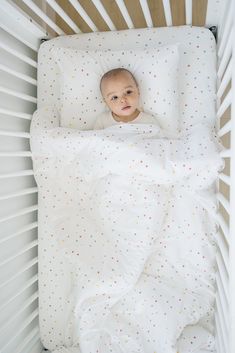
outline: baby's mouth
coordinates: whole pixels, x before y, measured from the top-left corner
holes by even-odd
[[[126,110],[131,108],[131,106],[126,106],[122,108],[122,110]]]

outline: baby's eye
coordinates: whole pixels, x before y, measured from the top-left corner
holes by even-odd
[[[126,94],[129,95],[134,91],[131,90],[127,90]]]
[[[112,96],[111,99],[113,101],[117,99],[119,97],[116,96]]]

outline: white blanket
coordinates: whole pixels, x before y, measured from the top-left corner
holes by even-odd
[[[219,154],[221,148],[215,135],[208,126],[198,125],[188,133],[177,137],[167,136],[158,126],[148,125],[124,124],[97,131],[80,131],[58,127],[58,116],[43,120],[42,111],[37,111],[34,115],[31,127],[31,143],[35,176],[41,197],[46,198],[49,189],[54,198],[48,205],[50,226],[57,235],[58,257],[66,258],[71,282],[64,321],[64,344],[54,352],[84,353],[155,353],[176,353],[179,348],[179,339],[185,328],[210,315],[213,310],[214,298],[215,250],[215,223],[212,217],[216,210],[213,200],[213,184],[223,164]]]

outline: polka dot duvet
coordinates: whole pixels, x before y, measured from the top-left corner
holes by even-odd
[[[191,132],[176,138],[166,137],[158,125],[140,124],[123,124],[96,131],[86,131],[57,127],[59,117],[53,109],[41,108],[34,115],[31,129],[32,133],[31,144],[33,153],[35,177],[39,188],[39,231],[43,233],[38,251],[48,260],[48,269],[43,262],[39,268],[41,279],[50,289],[49,300],[40,305],[42,325],[60,336],[56,343],[65,346],[55,352],[149,352],[172,353],[177,351],[178,339],[185,328],[210,315],[213,303],[214,257],[214,225],[204,205],[210,198],[209,188],[223,165],[219,154],[220,146],[209,128],[203,125],[195,126]],[[51,294],[57,302],[51,301]],[[42,288],[42,298],[46,298]]]
[[[180,129],[175,132],[164,130],[157,124],[121,124],[101,130],[80,130],[60,126],[60,107],[55,93],[50,96],[41,81],[39,92],[39,106],[33,117],[31,127],[31,145],[35,178],[38,185],[39,207],[38,217],[39,229],[39,302],[41,339],[45,347],[55,353],[197,353],[214,352],[213,322],[216,237],[214,186],[219,171],[223,169],[223,162],[220,156],[221,146],[212,127],[213,107],[202,114],[209,119],[195,117],[201,109],[200,103],[195,116],[184,101],[185,97],[180,101]],[[179,42],[181,36],[169,28],[166,35],[162,29],[157,29],[157,35],[166,41],[175,36],[174,41]],[[47,42],[40,54],[39,73],[43,73],[42,64],[49,51]],[[199,29],[184,27],[179,32],[184,36],[197,33],[200,37]],[[152,37],[149,30],[136,30],[136,37],[143,35],[143,42]],[[60,42],[65,43],[66,38],[59,38],[52,43]],[[88,34],[83,44],[90,42]],[[76,39],[72,36],[68,43]]]

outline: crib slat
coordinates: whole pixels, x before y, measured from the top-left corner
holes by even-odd
[[[219,348],[219,352],[217,353],[223,353],[225,352],[223,340],[222,342],[222,338],[221,331],[218,320],[218,316],[216,312],[215,314],[215,321],[216,331],[217,335],[216,336]]]
[[[215,343],[216,353],[223,353],[221,343],[220,341],[218,329],[216,324],[215,326]],[[215,322],[217,322],[216,319]]]
[[[233,103],[231,109],[231,138],[230,145],[232,156],[230,163],[230,174],[231,178],[230,195],[230,203],[233,214],[230,215],[230,234],[231,240],[229,253],[230,259],[230,272],[229,291],[230,295],[229,299],[230,305],[230,326],[229,349],[229,353],[235,352],[235,269],[235,219],[234,215],[235,205],[235,86],[234,88],[235,82],[235,23],[234,19],[235,7],[235,0],[231,1],[232,5],[233,22],[233,26],[231,31],[233,40],[233,50],[232,54],[233,60],[232,90],[233,98]]]
[[[33,103],[37,103],[37,98],[30,96],[26,94],[20,93],[17,91],[12,90],[4,87],[2,86],[0,86],[0,92],[10,95],[14,97],[16,97],[20,99],[28,101]]]
[[[19,177],[31,175],[34,175],[34,171],[32,170],[23,170],[23,171],[12,173],[4,174],[0,174],[0,179],[10,178]]]
[[[36,68],[37,68],[37,62],[30,58],[14,49],[13,49],[4,43],[2,42],[0,42],[0,48],[6,51],[12,55],[23,61],[28,64]]]
[[[22,215],[24,215],[28,213],[34,212],[34,211],[38,210],[38,205],[34,205],[34,206],[23,208],[21,211],[17,212],[14,213],[8,216],[4,217],[0,219],[0,223],[3,222],[4,222],[13,218],[18,217]]]
[[[222,194],[223,193],[218,192],[216,196],[219,201],[224,208],[227,212],[229,215],[230,213],[230,205],[228,201]]]
[[[32,157],[32,152],[30,151],[16,151],[14,152],[0,152],[0,157],[24,157],[22,158],[27,157]]]
[[[2,15],[1,19],[0,26],[4,31],[8,33],[15,38],[33,50],[36,51],[38,50],[38,46],[34,44],[34,40],[32,44],[31,40],[30,42],[22,37],[22,35],[19,35],[18,32],[15,32],[19,29],[18,28],[14,30],[10,28],[5,24],[2,23],[4,17]]]
[[[0,310],[2,311],[5,308],[20,295],[27,289],[31,286],[36,282],[38,281],[38,274],[36,274],[26,282],[24,286],[17,291],[12,297],[8,298],[8,300],[0,306]]]
[[[22,249],[18,252],[15,254],[11,256],[10,256],[6,259],[0,263],[0,267],[5,265],[7,264],[19,256],[23,254],[29,250],[37,246],[38,244],[38,240],[35,240],[33,241],[24,247],[22,247]]]
[[[34,222],[27,225],[28,226],[23,227],[16,232],[7,236],[3,237],[0,238],[0,244],[22,234],[30,230],[34,229],[38,227],[38,222]]]
[[[60,35],[64,35],[65,34],[63,30],[56,25],[39,7],[31,0],[22,0],[35,14],[39,17],[50,27],[58,34]]]
[[[219,66],[217,74],[217,76],[220,80],[221,79],[223,75],[229,61],[231,57],[232,53],[232,30],[231,32],[229,35],[229,36],[226,41],[226,45],[225,50],[224,49],[222,56],[218,59],[222,59],[220,60],[219,61]]]
[[[228,350],[228,337],[226,333],[226,323],[224,319],[224,316],[222,311],[220,299],[218,295],[216,297],[216,304],[218,319],[220,323],[220,328],[222,332],[222,337],[224,344],[225,348],[225,352],[229,351]]]
[[[231,183],[230,180],[231,180],[230,177],[223,173],[219,173],[219,179],[220,179],[226,184],[227,184],[229,187]]]
[[[0,201],[21,196],[26,196],[24,195],[36,193],[38,192],[38,188],[37,187],[33,187],[31,188],[22,189],[22,190],[11,193],[6,194],[2,195],[0,195]],[[1,239],[0,242],[1,244]]]
[[[222,351],[221,352],[227,353],[228,351],[227,342],[225,340],[224,334],[224,330],[222,330],[221,323],[221,318],[218,311],[217,311],[215,315],[216,326],[218,327],[218,333],[222,348]]]
[[[229,261],[229,257],[228,246],[225,241],[226,240],[223,234],[220,233],[222,232],[218,232],[216,236],[217,243],[220,250],[225,267],[225,268],[228,274],[229,265],[228,263]]]
[[[46,0],[46,1],[54,10],[67,24],[75,33],[81,33],[81,30],[79,28],[71,19],[65,12],[61,7],[61,6],[58,5],[55,0]]]
[[[31,349],[32,345],[36,343],[40,338],[40,333],[38,327],[36,327],[28,334],[22,342],[17,348],[14,353],[24,353],[28,352],[28,349]]]
[[[217,97],[219,100],[222,96],[228,84],[232,77],[232,59],[231,59],[226,70],[217,92]]]
[[[92,0],[93,3],[97,9],[97,10],[100,14],[108,26],[111,31],[116,30],[116,28],[108,14],[100,0]]]
[[[229,35],[229,33],[231,30],[232,21],[234,14],[232,10],[232,7],[233,5],[231,0],[229,6],[228,10],[225,15],[226,15],[224,19],[223,17],[223,24],[222,22],[219,26],[219,33],[221,30],[221,39],[219,43],[218,52],[218,56],[221,57],[224,51],[225,46]],[[227,7],[225,6],[224,6],[225,8]]]
[[[230,90],[224,99],[222,103],[219,108],[218,112],[217,113],[217,119],[220,119],[223,115],[224,113],[231,104],[232,102],[232,95],[231,90]]]
[[[231,149],[226,149],[220,152],[220,156],[223,158],[231,158]]]
[[[0,107],[0,114],[6,115],[19,118],[21,119],[30,120],[32,119],[32,115],[30,114],[20,112],[16,111],[13,111],[6,109]]]
[[[192,0],[185,0],[185,4],[186,20],[186,24],[188,25],[192,25]]]
[[[19,276],[25,272],[30,269],[35,265],[38,264],[38,257],[36,256],[31,260],[26,263],[26,265],[19,269],[13,276],[9,278],[5,281],[0,283],[0,288],[1,290],[11,282],[13,281]]]
[[[168,26],[172,26],[172,14],[171,10],[170,1],[168,0],[163,0],[164,13],[166,21],[166,25]]]
[[[0,136],[9,136],[14,137],[25,138],[29,139],[30,137],[30,133],[24,132],[17,132],[5,130],[0,130]]]
[[[34,79],[26,75],[20,73],[14,70],[13,70],[2,64],[0,64],[0,70],[5,72],[15,77],[25,81],[36,86],[37,86],[37,80]]]
[[[224,24],[225,24],[228,11],[228,5],[230,4],[230,0],[224,0],[224,6],[222,8],[221,15],[220,13],[218,24],[219,29],[218,34],[218,46],[220,42],[223,34],[224,28],[225,27]]]
[[[35,351],[36,349],[36,353],[38,351],[41,353],[42,351],[42,343],[40,337],[39,339],[35,339],[33,343],[32,341],[28,347],[27,347],[25,351],[21,352],[24,353],[31,353]]]
[[[217,290],[218,304],[219,304],[221,313],[223,317],[225,323],[226,335],[228,336],[229,331],[228,320],[228,305],[223,288],[221,280],[220,275],[218,272],[216,278],[217,287],[218,291]]]
[[[149,8],[146,0],[139,0],[144,16],[146,21],[147,27],[153,27],[153,24]]]
[[[217,218],[218,224],[222,230],[226,240],[229,245],[229,228],[221,214],[219,214],[218,216],[217,214]]]
[[[217,254],[216,253],[216,258],[218,269],[217,278],[220,283],[219,286],[220,284],[221,289],[224,294],[225,301],[228,307],[229,300],[228,289],[228,273],[225,267],[225,265],[221,255],[221,253],[219,250]]]
[[[20,327],[20,328],[17,333],[15,333],[7,343],[3,346],[0,348],[4,351],[17,337],[21,332],[25,330],[28,325],[37,317],[38,317],[39,313],[38,307],[28,316],[26,320],[24,320]]]
[[[6,320],[2,326],[0,328],[1,332],[2,331],[8,327],[11,323],[15,321],[17,317],[18,316],[31,304],[37,299],[38,299],[38,291],[37,291],[27,299],[25,303],[16,313]]]
[[[39,39],[49,34],[37,23],[29,16],[15,4],[11,1],[10,3],[8,0],[1,0],[0,5],[1,11],[4,11],[6,15],[6,19],[9,23],[9,17],[11,17],[16,21],[12,22],[14,26],[17,24],[17,28],[15,29],[19,30],[19,27],[24,29],[27,33],[27,36],[25,32],[24,35],[28,38],[29,34],[33,36],[35,40],[35,45]],[[37,47],[36,52],[38,49]]]
[[[80,3],[76,0],[69,0],[69,1],[71,4],[76,10],[83,19],[87,24],[94,32],[98,31],[98,29],[94,23],[83,8]]]
[[[226,134],[231,131],[231,120],[230,120],[218,131],[218,135],[221,137],[225,135]]]
[[[125,21],[129,29],[133,29],[134,27],[134,25],[127,9],[125,4],[123,0],[116,0],[116,2]]]

